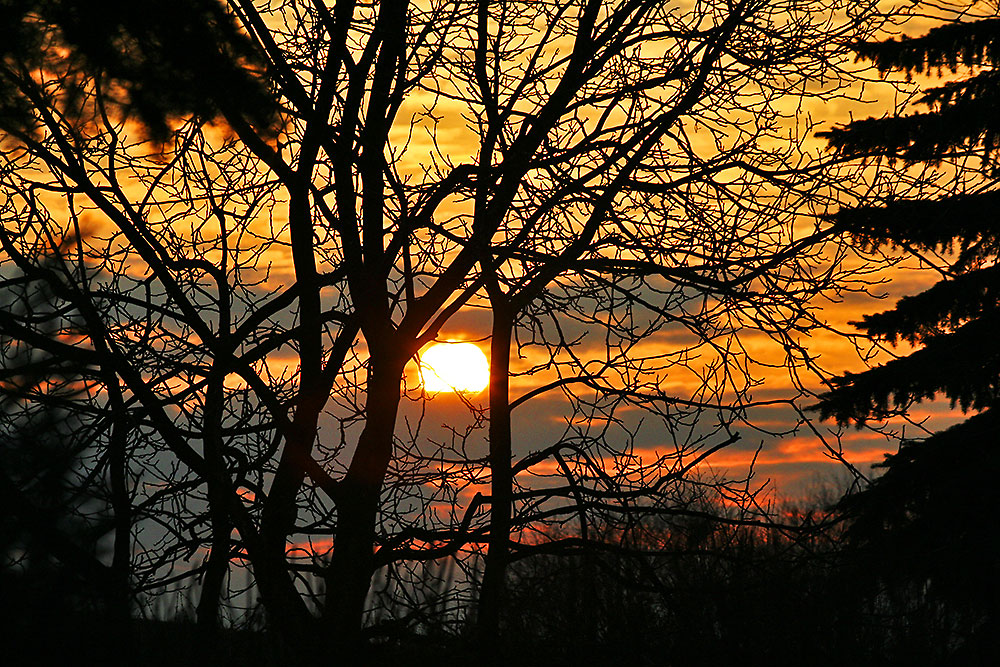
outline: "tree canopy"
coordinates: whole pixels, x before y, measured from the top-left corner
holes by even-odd
[[[38,286],[53,297],[51,311],[0,307],[0,334],[6,355],[36,358],[40,367],[74,361],[73,395],[55,393],[47,383],[24,384],[17,410],[59,408],[85,423],[89,438],[74,466],[73,484],[104,504],[73,510],[114,543],[112,569],[134,605],[181,586],[196,592],[197,619],[208,629],[259,597],[269,623],[293,646],[345,647],[368,634],[417,627],[440,601],[419,580],[440,561],[458,568],[450,618],[477,619],[494,636],[509,564],[535,556],[611,550],[637,556],[657,547],[657,530],[706,518],[705,500],[748,510],[727,522],[756,525],[748,479],[705,479],[695,470],[714,453],[737,442],[753,408],[799,398],[798,370],[809,363],[798,338],[819,325],[813,300],[850,286],[843,242],[820,213],[844,184],[838,163],[807,152],[797,105],[845,96],[844,43],[870,30],[870,3],[824,0],[487,2],[273,2],[186,0],[179,2],[3,2],[13,40],[3,46],[0,176],[0,287]],[[448,335],[462,317],[474,337],[489,341],[492,368],[487,406],[465,398],[469,423],[434,435],[423,420],[429,397],[406,379],[423,347]],[[555,395],[561,402],[565,426],[557,433],[516,428],[516,412]],[[787,367],[791,396],[754,400],[762,371]],[[14,409],[4,428],[18,428]]]

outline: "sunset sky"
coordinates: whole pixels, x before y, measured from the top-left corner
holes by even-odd
[[[778,637],[795,625],[770,614],[772,588],[797,616],[800,576],[824,615],[806,620],[829,635],[828,618],[851,616],[870,633],[887,597],[880,586],[831,605],[829,591],[898,557],[891,523],[879,517],[881,493],[905,504],[914,488],[891,472],[872,485],[886,454],[968,417],[944,400],[898,405],[943,390],[963,401],[981,360],[949,341],[977,287],[952,278],[995,279],[993,248],[972,247],[964,275],[936,237],[909,250],[864,243],[910,243],[909,232],[967,241],[929,214],[895,216],[885,231],[879,215],[956,205],[981,216],[990,128],[926,150],[923,130],[994,102],[997,66],[998,16],[996,4],[891,3],[883,0],[589,0],[354,2],[276,0],[95,3],[8,1],[13,47],[0,46],[0,344],[2,348],[0,494],[15,509],[0,525],[0,581],[26,581],[25,599],[36,598],[61,567],[85,588],[121,622],[195,620],[206,647],[225,629],[261,630],[298,657],[396,646],[397,636],[473,645],[526,634],[519,599],[529,599],[543,621],[553,601],[568,608],[564,620],[600,607],[587,641],[642,637],[658,650],[665,629],[685,643],[687,622],[707,632],[694,656],[728,639],[743,656],[744,615]],[[844,378],[914,352],[865,339],[852,324],[948,280],[947,321],[899,315],[928,349],[859,379]],[[901,69],[927,43],[921,67],[952,48],[987,76],[946,89],[960,101],[914,120],[921,94],[970,72],[882,73],[854,54],[876,52],[881,66]],[[967,495],[968,458],[957,457],[949,476],[925,459],[945,511]],[[895,602],[903,637],[930,587],[918,563],[912,592]],[[979,14],[993,19],[937,31],[914,47],[873,44]],[[891,421],[837,425],[812,408],[844,420],[897,413]],[[959,390],[928,375],[955,367]],[[931,451],[959,429],[911,448]],[[545,639],[580,644],[563,629]]]
[[[833,459],[823,441],[786,405],[752,408],[748,422],[766,431],[783,432],[799,427],[795,433],[780,438],[745,426],[737,428],[743,439],[709,458],[711,470],[733,476],[745,476],[750,461],[756,453],[754,484],[767,484],[782,497],[806,498],[826,485],[841,485],[851,478],[841,463]],[[558,390],[535,398],[516,409],[513,418],[515,449],[523,454],[541,444],[556,442],[567,428],[567,404]],[[841,304],[832,304],[823,311],[832,327],[845,331],[854,331],[847,323],[865,313],[882,311],[897,298],[933,284],[933,273],[899,267],[886,275],[889,282],[880,289],[888,297],[878,300],[855,295]],[[864,473],[872,475],[871,464],[881,461],[884,453],[895,452],[897,441],[865,429],[838,429],[834,423],[819,422],[815,414],[807,413],[829,446],[842,447],[845,458]],[[464,400],[446,392],[430,395],[424,416],[425,436],[444,439],[451,428],[461,428],[472,421],[466,401],[485,410],[488,393],[467,393]],[[822,333],[808,341],[809,350],[817,355],[824,368],[834,372],[861,370],[866,365],[851,341],[832,333]],[[911,414],[929,430],[937,430],[956,421],[960,413],[941,401],[919,406]],[[781,399],[796,395],[784,369],[776,369],[764,377],[764,384],[752,393],[756,401]],[[449,329],[442,338],[474,341],[488,353],[488,322],[477,325],[475,316],[467,316],[462,324]],[[650,461],[665,451],[667,434],[653,427],[643,430],[634,453]],[[514,398],[534,388],[538,382],[530,378],[512,382]],[[919,437],[919,430],[903,422],[893,423],[893,432]],[[418,414],[416,403],[401,414],[400,433],[405,432],[404,422]],[[414,365],[408,374],[408,387],[420,385]],[[485,432],[479,432],[480,450],[485,453]],[[886,353],[879,353],[873,360],[890,358]],[[817,389],[821,384],[815,380],[809,386]],[[780,349],[769,353],[780,359]],[[803,399],[801,405],[810,405],[812,401]]]
[[[806,499],[825,486],[839,491],[850,477],[843,464],[830,456],[830,446],[843,452],[845,459],[866,475],[875,474],[870,467],[898,447],[897,435],[921,437],[921,427],[901,421],[891,422],[883,435],[867,429],[838,428],[832,423],[819,422],[815,413],[805,412],[812,421],[811,428],[786,404],[751,409],[746,424],[736,429],[741,435],[740,441],[709,458],[709,471],[737,477],[745,476],[755,455],[753,484],[766,487],[780,498]],[[818,330],[800,341],[826,373],[856,372],[871,364],[891,358],[893,352],[875,349],[870,343],[839,334],[856,332],[850,323],[865,314],[887,310],[900,297],[918,292],[934,283],[939,276],[918,261],[886,249],[887,257],[903,261],[870,275],[872,296],[848,292],[834,301],[821,301],[820,317],[830,330]],[[789,113],[791,124],[812,122],[816,132],[855,118],[880,115],[902,107],[906,96],[936,79],[919,76],[910,81],[898,74],[884,77],[864,63],[847,65],[869,81],[862,91],[858,86],[848,95],[828,102],[810,99]],[[558,390],[537,397],[516,409],[513,417],[515,452],[525,453],[543,444],[555,442],[565,433],[569,419],[566,402]],[[486,391],[467,394],[462,400],[446,392],[432,395],[426,406],[403,408],[399,432],[404,433],[406,421],[422,410],[424,433],[429,438],[446,438],[449,432],[471,422],[469,405],[486,408]],[[743,336],[743,342],[753,348],[762,364],[756,371],[762,382],[752,393],[755,402],[795,398],[796,391],[786,369],[780,367],[784,354],[778,344],[755,332]],[[472,342],[489,353],[489,311],[466,309],[453,318],[438,339]],[[447,107],[440,110],[446,120],[438,126],[438,147],[459,159],[464,154],[475,154],[478,140],[461,118],[448,118]],[[911,419],[932,432],[955,422],[962,414],[941,401],[922,404],[911,413]],[[653,426],[642,430],[633,452],[642,459],[653,461],[667,446],[668,433]],[[919,16],[903,24],[897,34],[920,35],[936,23]],[[512,378],[512,398],[532,390],[542,383],[538,376]],[[413,397],[420,384],[415,363],[409,364],[405,383]],[[537,361],[525,347],[523,359],[513,361],[513,371],[524,371]],[[821,381],[805,372],[800,378],[806,389],[821,391]],[[805,145],[818,155],[825,153],[825,141],[811,136]],[[410,136],[410,161],[421,154],[421,138]],[[670,345],[670,340],[649,340],[639,347]],[[485,453],[484,430],[474,438]],[[800,408],[814,401],[799,397]],[[877,255],[868,255],[874,267],[878,262]],[[848,257],[846,262],[861,263],[857,257]],[[894,352],[906,354],[906,344]],[[778,364],[779,368],[765,368],[768,363]],[[401,126],[399,138],[407,129]],[[779,437],[772,434],[793,432]]]

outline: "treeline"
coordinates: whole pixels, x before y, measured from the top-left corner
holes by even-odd
[[[746,513],[704,504],[704,520],[647,519],[626,534],[601,536],[602,547],[568,555],[537,555],[510,563],[498,639],[484,637],[475,615],[476,580],[482,578],[482,560],[428,562],[405,590],[393,589],[394,608],[388,610],[373,592],[366,624],[367,649],[350,657],[310,656],[334,664],[370,664],[455,665],[476,661],[492,664],[553,665],[716,665],[733,661],[774,665],[989,664],[997,655],[995,601],[949,595],[939,581],[917,575],[896,549],[876,549],[857,540],[857,522],[848,512],[852,495],[831,505],[829,492],[806,508],[784,505],[748,521]],[[172,665],[196,660],[253,666],[285,664],[293,649],[268,627],[267,615],[253,595],[245,598],[246,613],[220,631],[208,633],[197,625],[194,591],[167,596],[141,618],[122,623],[100,582],[88,580],[87,574],[45,558],[38,549],[15,571],[7,568],[2,575],[6,655],[91,656],[119,664]],[[955,575],[975,582],[975,571]],[[8,544],[12,523],[5,523]]]

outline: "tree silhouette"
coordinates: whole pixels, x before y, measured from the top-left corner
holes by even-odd
[[[929,111],[856,121],[822,134],[841,155],[896,159],[906,164],[959,162],[970,155],[981,155],[981,174],[969,190],[932,198],[903,199],[841,210],[833,216],[836,226],[870,248],[887,245],[919,253],[950,253],[952,258],[941,270],[944,278],[922,293],[901,299],[892,310],[866,316],[855,325],[873,337],[895,344],[906,342],[919,349],[870,370],[837,378],[818,406],[822,416],[846,424],[903,413],[914,403],[942,395],[964,411],[978,412],[963,423],[924,439],[903,441],[898,452],[879,464],[886,472],[862,493],[849,497],[841,505],[855,516],[849,535],[869,553],[868,571],[900,588],[909,587],[906,598],[925,608],[943,599],[963,627],[953,631],[974,650],[977,642],[986,647],[995,624],[996,578],[1000,564],[993,546],[993,505],[998,501],[994,480],[999,472],[997,405],[1000,382],[1000,354],[995,335],[1000,309],[997,257],[1000,236],[995,213],[1000,194],[996,189],[997,102],[1000,55],[1000,19],[991,18],[945,24],[920,37],[861,43],[857,55],[873,62],[883,73],[893,70],[919,75],[961,70],[964,77],[924,91],[919,101]]]
[[[116,639],[125,640],[130,606],[127,575],[130,553],[115,553],[110,566],[101,559],[100,537],[115,530],[115,522],[108,519],[110,506],[120,509],[106,484],[84,482],[100,431],[115,430],[110,412],[88,401],[93,372],[72,355],[52,355],[47,347],[62,337],[83,335],[73,317],[68,317],[63,304],[40,274],[59,264],[58,248],[54,256],[39,256],[36,273],[9,276],[3,282],[3,306],[0,312],[7,323],[29,324],[20,336],[0,335],[3,363],[0,384],[0,497],[5,512],[0,527],[0,583],[4,591],[3,618],[5,654],[16,657],[61,655],[57,646],[22,645],[33,636],[32,627],[43,626],[72,644],[95,645],[88,637],[99,626],[115,629]],[[75,404],[91,407],[90,411],[67,408]]]
[[[254,43],[241,32],[224,6],[215,0],[180,0],[169,5],[153,1],[101,0],[97,2],[38,0],[9,0],[0,7],[3,36],[0,52],[8,66],[1,87],[0,115],[8,128],[24,131],[41,130],[35,108],[42,103],[78,123],[93,122],[96,109],[86,101],[93,93],[101,96],[105,113],[128,115],[140,120],[152,139],[167,140],[172,120],[192,113],[206,121],[235,115],[266,133],[277,124],[277,105],[263,75],[264,59]],[[22,85],[41,71],[62,81],[57,89]],[[91,77],[99,77],[101,85],[95,88],[87,85]]]
[[[4,311],[0,333],[86,367],[92,383],[86,399],[65,401],[75,413],[112,415],[110,430],[92,440],[94,463],[82,484],[98,485],[107,469],[117,556],[137,602],[177,586],[197,592],[196,614],[207,628],[259,595],[269,622],[293,649],[358,643],[377,603],[373,574],[396,592],[386,625],[416,623],[432,603],[395,584],[443,559],[455,559],[477,587],[476,557],[488,560],[479,614],[495,636],[508,563],[531,556],[609,548],[648,516],[703,516],[684,500],[690,483],[731,504],[753,499],[747,480],[705,482],[690,473],[713,453],[734,443],[753,406],[791,401],[753,400],[765,368],[808,366],[798,337],[818,324],[811,300],[852,286],[828,223],[801,226],[802,214],[822,210],[842,184],[836,161],[811,158],[796,140],[795,102],[844,96],[843,39],[870,28],[866,6],[840,1],[698,2],[680,7],[645,1],[358,3],[192,2],[166,17],[158,3],[103,3],[115,29],[107,40],[75,3],[16,3],[22,42],[5,56],[0,78],[12,106],[2,114],[3,271],[33,276],[50,287],[81,335],[43,338],[30,314]],[[488,411],[468,400],[474,424],[447,442],[402,425],[401,409],[427,400],[420,388],[401,386],[408,364],[465,312],[491,322],[492,375]],[[557,392],[566,406],[565,432],[546,441],[516,442],[513,414]],[[656,434],[657,452],[643,453],[641,427]],[[40,256],[62,247],[54,266],[39,269]],[[775,343],[779,358],[761,353],[755,338]],[[235,572],[250,572],[250,584],[236,584]]]

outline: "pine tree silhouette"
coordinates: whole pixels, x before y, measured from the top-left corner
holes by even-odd
[[[922,440],[906,441],[880,465],[886,472],[865,491],[843,501],[842,506],[855,515],[850,537],[871,559],[866,561],[871,573],[897,590],[905,585],[917,606],[942,603],[952,616],[965,651],[983,651],[996,642],[989,636],[996,628],[995,600],[1000,600],[1000,560],[994,547],[1000,472],[1000,298],[1000,190],[995,186],[998,164],[995,150],[1000,142],[1000,18],[944,25],[921,37],[860,44],[858,57],[872,61],[882,73],[892,70],[922,74],[963,73],[964,78],[924,90],[919,102],[928,109],[924,112],[856,121],[820,134],[842,155],[936,164],[952,156],[981,151],[983,172],[989,186],[978,192],[931,199],[889,201],[884,205],[840,209],[835,215],[836,224],[868,248],[883,246],[948,253],[952,260],[947,277],[920,294],[903,298],[889,311],[866,316],[854,326],[893,345],[903,341],[919,346],[915,352],[861,373],[844,373],[816,406],[822,417],[859,424],[905,410],[912,404],[944,394],[964,412],[978,412],[961,424]]]

